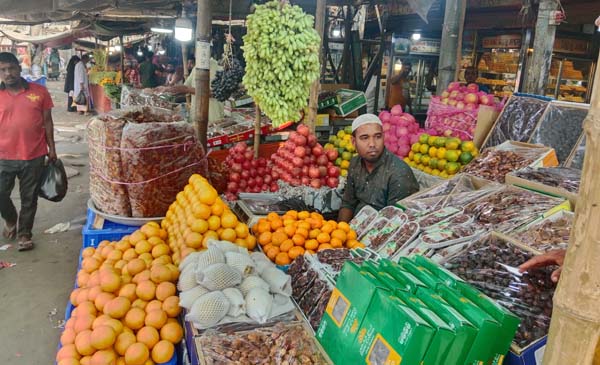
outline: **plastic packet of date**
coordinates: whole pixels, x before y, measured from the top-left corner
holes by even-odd
[[[175,95],[158,89],[152,89],[148,88],[144,89],[137,89],[127,86],[123,86],[121,93],[121,107],[143,106],[147,106],[172,110],[176,108],[179,105],[173,101],[175,101]]]
[[[551,280],[551,273],[555,267],[532,270],[522,274],[518,272],[518,266],[535,256],[532,252],[504,241],[491,233],[475,241],[463,251],[450,258],[445,262],[444,266],[521,318],[521,322],[514,341],[518,346],[522,348],[541,338],[547,334],[549,327],[552,310],[552,299],[556,285]]]
[[[461,210],[456,208],[450,207],[444,207],[444,208],[434,211],[421,218],[417,221],[423,231],[429,227],[441,222],[454,215],[461,213]]]
[[[560,163],[564,163],[568,158],[572,150],[576,146],[583,131],[583,122],[589,111],[589,107],[582,104],[567,103],[552,101],[548,106],[544,115],[530,138],[529,142],[549,146],[555,149],[557,157]]]
[[[554,187],[561,188],[573,193],[578,193],[581,180],[581,170],[573,168],[561,167],[553,167],[551,168],[525,168],[512,173],[510,174],[530,181],[534,181],[542,184]]]
[[[290,364],[306,364],[323,365],[327,363],[316,344],[313,335],[308,332],[301,323],[295,323],[289,324],[279,323],[271,327],[261,328],[250,331],[230,333],[221,333],[213,331],[208,331],[197,339],[200,346],[199,350],[205,363],[209,365],[255,364],[283,365]]]
[[[564,202],[564,199],[552,197],[532,192],[524,189],[507,187],[493,194],[489,195],[466,206],[464,210],[465,213],[474,216],[474,224],[504,233],[507,233],[520,227],[540,217],[548,211]]]
[[[380,257],[385,258],[394,257],[399,252],[412,242],[413,242],[420,232],[419,224],[413,221],[409,221],[403,225],[390,237],[385,245],[379,249],[378,253]]]
[[[497,182],[504,183],[505,179],[505,175],[511,172],[531,165],[536,159],[529,159],[514,151],[510,151],[494,149],[486,149],[475,159],[463,168],[463,172],[474,175],[478,177]]]
[[[461,182],[462,179],[458,176],[452,179],[446,180],[434,186],[427,190],[422,192],[418,192],[402,200],[401,202],[415,200],[420,200],[424,199],[440,197],[445,196],[451,193],[459,182]]]
[[[121,148],[123,168],[123,181],[127,186],[133,217],[159,217],[164,215],[178,194],[186,185],[190,176],[196,173],[206,176],[207,170],[207,163],[203,149],[197,142],[193,127],[185,122],[159,123],[146,122],[148,123],[128,123],[123,129]]]
[[[568,247],[571,231],[573,225],[574,215],[570,212],[560,211],[536,223],[534,223],[523,229],[511,234],[520,243],[541,251],[546,251],[558,249],[565,249]]]
[[[549,102],[528,96],[521,96],[513,95],[508,101],[493,127],[488,138],[483,147],[484,148],[495,146],[509,140],[524,142],[528,141],[544,112]]]
[[[360,241],[373,251],[377,251],[387,243],[390,239],[401,227],[405,222],[407,221],[400,217],[396,217],[389,220],[385,218],[379,218],[373,225],[373,227]]]
[[[367,205],[362,208],[353,218],[349,223],[352,229],[356,231],[358,237],[362,236],[377,217],[379,213],[372,207]]]

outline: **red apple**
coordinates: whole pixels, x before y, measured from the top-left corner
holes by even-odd
[[[336,166],[332,166],[327,169],[327,174],[329,177],[336,178],[339,176],[340,172],[339,168],[335,167]]]
[[[302,176],[301,181],[302,185],[309,185],[310,181],[310,178],[307,176]]]
[[[299,146],[295,148],[294,151],[295,156],[302,158],[306,155],[306,152],[304,147],[301,147]]]
[[[326,154],[329,160],[331,161],[335,161],[338,157],[338,151],[335,149],[327,149],[326,152]]]
[[[326,155],[321,155],[317,157],[317,161],[316,161],[319,166],[326,166],[329,161],[329,160]]]
[[[309,136],[310,132],[309,128],[305,125],[303,124],[299,124],[297,128],[297,131],[299,134],[304,136],[307,137]]]
[[[321,180],[319,179],[312,179],[310,182],[311,187],[316,188],[314,189],[319,189],[321,186]]]
[[[327,176],[327,168],[324,166],[320,166],[318,167],[319,171],[319,175],[320,177],[324,177]]]
[[[317,178],[321,175],[320,174],[319,168],[313,165],[314,166],[310,166],[308,173],[308,176],[311,178]]]
[[[313,147],[317,144],[317,140],[316,136],[315,136],[311,134],[307,138],[307,143],[309,147]]]
[[[327,186],[331,188],[336,188],[338,186],[339,182],[338,178],[336,177],[329,177],[327,180]]]
[[[231,174],[230,172],[229,179],[230,181],[238,183],[241,179],[241,177],[240,173],[236,172],[232,172]]]

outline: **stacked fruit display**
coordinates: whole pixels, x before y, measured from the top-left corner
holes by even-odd
[[[384,138],[384,142],[387,149],[398,156],[402,158],[406,157],[410,153],[411,145],[417,142],[420,135],[425,132],[419,125],[416,120],[411,114],[403,112],[401,105],[396,105],[389,111],[383,111],[378,115],[383,124]],[[426,132],[432,135],[437,135],[434,129]]]
[[[271,167],[267,163],[267,159],[263,158],[255,159],[253,151],[243,142],[239,142],[233,148],[229,149],[229,153],[224,163],[228,167],[229,171],[227,189],[227,200],[236,200],[238,193],[243,192],[257,193],[263,191],[269,191],[274,192],[278,190],[278,186],[272,175]]]
[[[463,166],[468,164],[473,158],[479,155],[479,152],[475,145],[472,141],[463,141],[454,137],[447,137],[431,136],[427,134],[421,134],[418,141],[412,145],[411,150],[408,155],[404,160],[411,166],[432,175],[447,178],[452,176],[459,172]]]
[[[178,194],[175,202],[170,206],[162,223],[163,228],[168,232],[168,242],[173,253],[172,260],[176,266],[190,253],[207,248],[207,243],[209,239],[229,241],[252,250],[256,244],[256,239],[250,233],[247,225],[238,221],[237,217],[229,208],[218,195],[217,191],[200,175],[195,174],[190,177],[188,185]]]
[[[277,151],[271,158],[272,166],[271,177],[273,182],[280,179],[293,186],[305,185],[317,189],[322,186],[326,186],[330,188],[336,188],[339,183],[340,169],[332,163],[338,158],[337,150],[330,149],[326,150],[318,143],[315,135],[311,133],[307,126],[301,124],[297,126],[297,131],[291,133],[289,138]]]
[[[261,218],[252,228],[253,232],[257,235],[259,243],[266,255],[278,265],[288,265],[297,257],[306,253],[313,254],[318,251],[328,249],[365,247],[357,239],[357,234],[347,223],[343,222],[338,223],[332,220],[326,221],[322,215],[314,212],[290,210],[281,216],[275,213],[269,213],[267,218]]]
[[[70,301],[75,307],[66,323],[60,339],[61,348],[56,355],[57,365],[84,364],[117,364],[134,365],[167,363],[175,354],[175,345],[181,341],[184,332],[177,320],[180,308],[175,284],[179,275],[178,268],[172,263],[171,250],[166,243],[167,232],[154,223],[149,223],[117,242],[102,241],[97,248],[87,247],[82,252],[81,268],[77,274],[77,288],[71,292]]]
[[[341,176],[347,176],[351,158],[357,155],[356,150],[352,142],[352,128],[350,126],[338,131],[336,135],[330,136],[328,143],[324,147],[326,151],[332,150],[337,151],[338,156],[335,160],[335,165],[339,167]]]

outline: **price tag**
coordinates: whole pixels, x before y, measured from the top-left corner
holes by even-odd
[[[196,68],[204,70],[210,70],[210,57],[211,53],[210,48],[210,42],[201,41],[196,43]]]

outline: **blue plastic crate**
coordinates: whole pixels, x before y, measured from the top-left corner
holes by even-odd
[[[105,220],[102,229],[94,229],[92,226],[95,219],[95,213],[88,208],[87,213],[87,221],[82,231],[83,241],[83,248],[92,247],[97,247],[101,241],[105,240],[114,241],[120,240],[123,236],[128,235],[140,228],[137,226],[131,226],[119,224]]]

